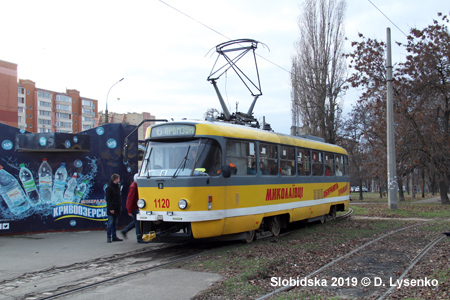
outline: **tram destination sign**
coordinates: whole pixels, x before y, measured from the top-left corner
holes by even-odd
[[[153,128],[152,128],[150,137],[153,138],[165,138],[186,137],[193,137],[195,134],[195,125],[169,124],[168,125],[164,125]]]

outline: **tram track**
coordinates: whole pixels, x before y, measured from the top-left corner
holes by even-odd
[[[282,293],[299,291],[300,288],[309,290],[321,295],[331,290],[338,290],[337,297],[354,297],[360,299],[387,299],[391,293],[397,289],[414,266],[438,243],[443,240],[445,236],[431,237],[423,233],[420,239],[412,242],[408,238],[410,231],[416,230],[426,222],[421,222],[406,226],[389,232],[377,237],[347,253],[338,257],[314,271],[307,274],[298,275],[305,280],[316,278],[328,284],[324,286],[303,287],[298,281],[292,281],[293,284],[285,285],[257,298],[258,300],[267,299],[278,294]],[[397,249],[410,249],[401,253]],[[337,279],[342,279],[339,283]]]
[[[9,297],[8,299],[26,299],[30,300],[39,299],[56,299],[69,297],[74,294],[132,277],[141,273],[150,272],[166,267],[170,265],[196,258],[200,255],[213,252],[218,249],[222,249],[228,247],[245,247],[245,244],[228,243],[225,245],[216,243],[213,247],[207,245],[199,247],[198,244],[191,245],[181,244],[165,244],[151,247],[150,249],[142,249],[129,253],[119,254],[112,256],[78,263],[61,267],[55,267],[35,272],[27,273],[17,277],[0,282],[0,294]],[[336,217],[335,221],[351,216],[352,210],[344,215]],[[280,234],[280,236],[288,235],[291,231]],[[268,238],[264,236],[259,239]]]
[[[178,256],[171,257],[168,262],[157,264],[153,266],[148,267],[144,267],[134,271],[133,270],[127,271],[121,271],[125,273],[125,274],[118,275],[103,279],[93,283],[88,284],[84,284],[77,287],[71,287],[67,290],[63,291],[59,291],[52,295],[46,296],[42,298],[37,298],[42,300],[51,299],[55,299],[75,293],[86,290],[87,289],[96,287],[113,281],[117,281],[127,277],[133,276],[141,273],[150,271],[170,265],[179,262],[191,259],[196,257],[200,254],[196,254],[190,256],[178,258]],[[43,294],[48,294],[49,292]]]
[[[139,273],[150,272],[156,269],[167,266],[171,264],[194,258],[203,253],[212,249],[189,246],[182,244],[171,245],[165,244],[161,246],[152,247],[148,249],[110,257],[83,262],[67,266],[49,269],[31,273],[24,274],[13,279],[5,280],[0,283],[0,295],[4,295],[8,299],[56,299],[88,289],[107,284],[127,277],[131,277]]]

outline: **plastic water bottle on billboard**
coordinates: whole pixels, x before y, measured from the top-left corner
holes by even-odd
[[[42,203],[51,203],[52,193],[52,170],[49,164],[48,163],[46,158],[43,158],[43,162],[40,166],[38,173],[39,179],[39,188],[40,198]]]
[[[80,202],[83,197],[85,192],[86,192],[87,186],[87,180],[83,180],[83,182],[79,185],[76,187],[73,198],[72,199],[73,202],[80,203]]]
[[[38,194],[33,176],[31,172],[28,168],[26,168],[24,164],[20,164],[20,168],[19,177],[25,190],[27,194],[31,204],[35,206],[36,205],[40,203],[39,192]]]
[[[0,165],[0,194],[13,214],[18,215],[26,211],[31,207],[27,197],[16,178],[2,168],[4,167]]]
[[[61,165],[57,170],[55,173],[55,178],[52,195],[52,202],[55,203],[59,203],[63,201],[64,195],[64,191],[66,183],[67,175],[68,177],[67,171],[65,167],[65,163],[61,163]]]
[[[74,194],[75,189],[77,184],[76,177],[77,179],[77,173],[74,173],[71,179],[68,181],[67,188],[64,194],[64,201],[70,201]]]

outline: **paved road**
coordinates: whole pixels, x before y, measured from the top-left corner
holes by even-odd
[[[430,198],[417,200],[412,202],[413,203],[441,203],[441,201],[440,196],[438,197]],[[360,200],[355,198],[355,199],[352,200],[351,204],[379,204],[383,202],[369,202],[371,201],[365,202],[364,200]]]
[[[413,202],[414,203],[441,203],[441,198],[439,197],[441,196],[437,197],[425,199],[418,200]]]
[[[33,273],[55,267],[69,266],[73,264],[140,250],[149,245],[136,243],[135,237],[131,237],[123,242],[106,243],[106,231],[81,231],[79,232],[66,232],[31,234],[8,236],[0,236],[0,299],[13,299],[8,293],[1,281],[15,278],[25,273]],[[71,295],[69,299],[190,299],[198,293],[206,289],[216,281],[221,280],[221,276],[216,274],[175,269],[177,270],[159,270],[140,275],[132,280],[123,280],[119,283],[85,292],[79,296]]]

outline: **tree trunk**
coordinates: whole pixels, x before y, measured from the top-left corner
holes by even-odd
[[[360,181],[359,186],[359,200],[363,200],[363,196],[362,185],[362,181]]]
[[[431,176],[430,177],[431,192],[434,197],[435,194],[435,187],[436,183],[435,180],[435,176],[433,175]]]
[[[410,183],[411,185],[410,180],[410,175],[408,175],[406,179],[406,191],[409,196],[410,194],[410,189],[411,191],[410,187]]]
[[[447,192],[448,190],[448,186],[446,181],[444,180],[446,179],[441,179],[439,182],[439,186],[441,198],[441,203],[444,205],[450,205],[450,203]]]
[[[425,173],[423,169],[422,172],[422,198],[425,198]]]
[[[398,182],[399,197],[399,201],[405,201],[404,193],[403,188],[403,181],[401,177],[402,176],[398,177],[398,180],[397,184]]]

